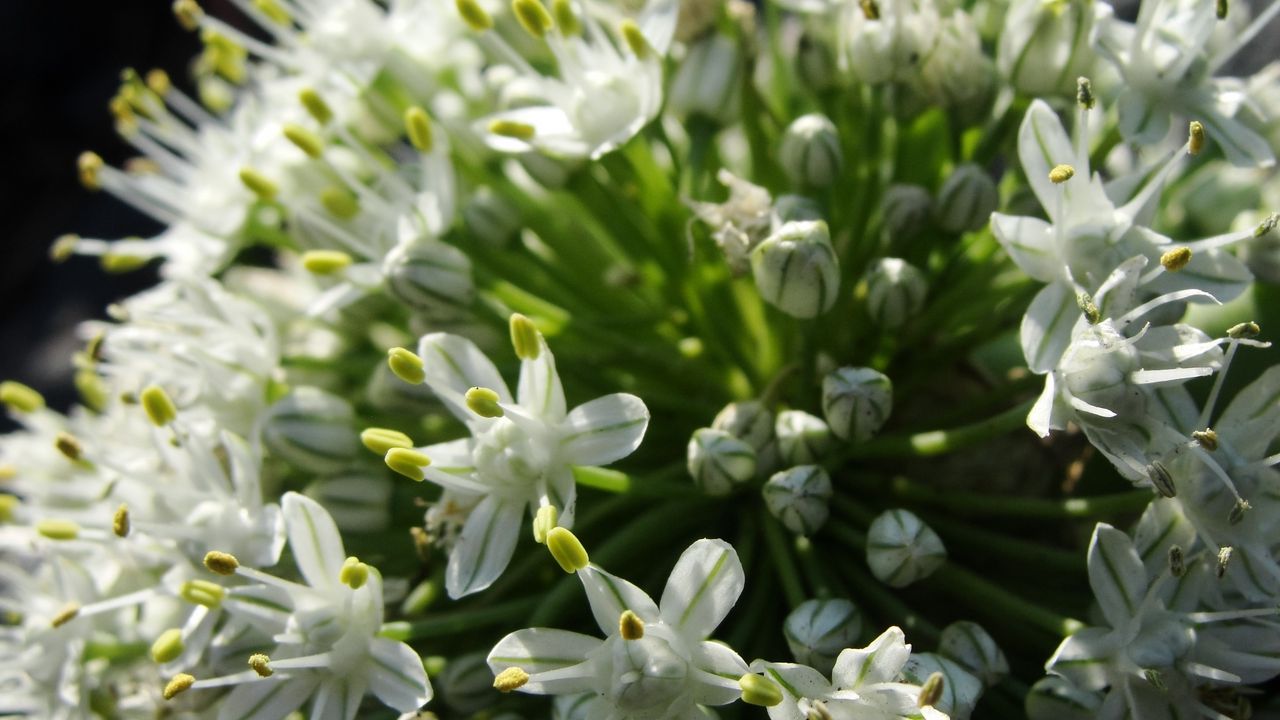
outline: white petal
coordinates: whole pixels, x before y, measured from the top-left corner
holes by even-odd
[[[696,647],[692,658],[692,665],[700,671],[691,690],[694,702],[704,705],[718,706],[731,703],[741,698],[741,687],[738,680],[748,671],[747,664],[738,653],[727,645],[719,642],[708,641],[701,643]]]
[[[1101,628],[1086,628],[1065,639],[1046,664],[1046,669],[1050,672],[1063,676],[1081,689],[1092,690],[1102,689],[1108,684],[1107,671],[1111,657],[1118,649],[1117,639],[1113,633]]]
[[[680,4],[677,0],[650,0],[640,15],[638,24],[645,38],[659,56],[665,55],[670,45],[675,32]]]
[[[647,623],[659,620],[659,611],[657,606],[649,596],[638,587],[626,580],[615,576],[592,564],[577,573],[582,583],[594,617],[605,636],[617,634],[619,627],[619,618],[623,611],[630,610]]]
[[[572,158],[587,157],[593,150],[583,138],[571,119],[562,108],[550,105],[523,107],[492,115],[482,119],[479,131],[489,146],[501,152],[527,152],[533,149],[540,149],[556,155]],[[488,132],[488,128],[495,120],[506,120],[534,127],[534,136],[528,141]]]
[[[1055,382],[1053,373],[1048,373],[1046,377],[1044,388],[1029,413],[1026,422],[1027,426],[1043,438],[1048,436],[1051,429],[1061,429],[1054,422],[1055,409],[1057,396]]]
[[[1211,141],[1220,144],[1229,162],[1239,167],[1270,167],[1275,164],[1275,157],[1267,141],[1242,123],[1210,108],[1201,118]]]
[[[1170,116],[1167,110],[1152,105],[1141,92],[1134,90],[1123,91],[1117,102],[1119,129],[1126,140],[1137,145],[1153,145],[1159,142],[1167,135],[1170,125]]]
[[[572,409],[562,426],[562,443],[564,452],[570,463],[578,465],[605,465],[631,454],[640,444],[647,429],[650,416],[648,409],[640,398],[629,394],[617,393],[596,399]]]
[[[486,589],[499,577],[508,565],[514,550],[523,515],[521,503],[490,496],[484,499],[471,513],[450,556],[446,574],[446,586],[450,597],[454,599]]]
[[[339,532],[329,513],[318,503],[298,493],[288,492],[282,498],[282,507],[289,539],[289,545],[300,571],[310,585],[317,588],[333,587],[339,583],[339,573],[346,556]]]
[[[549,498],[556,507],[558,512],[557,522],[560,526],[571,529],[576,515],[576,482],[572,469],[566,465],[556,469],[550,479],[548,489]]]
[[[1226,437],[1235,451],[1245,458],[1256,458],[1264,455],[1280,430],[1280,364],[1269,368],[1235,397],[1223,412],[1216,425],[1220,434]]]
[[[532,360],[522,360],[517,395],[518,403],[529,412],[553,422],[558,422],[564,417],[566,410],[565,397],[553,354],[539,332],[538,339],[540,350],[538,357]]]
[[[456,440],[423,447],[418,450],[429,457],[431,461],[431,467],[441,471],[453,474],[466,475],[474,470],[473,449],[475,443],[472,437],[468,436]]]
[[[1175,544],[1183,548],[1190,548],[1196,537],[1195,529],[1180,510],[1180,504],[1177,500],[1163,499],[1153,499],[1147,506],[1134,529],[1134,549],[1143,561],[1149,575],[1154,578],[1167,566],[1169,549]]]
[[[488,655],[487,662],[495,675],[511,667],[519,667],[531,675],[573,666],[581,663],[603,643],[599,639],[578,633],[555,629],[531,628],[510,633],[497,643]]]
[[[1184,382],[1189,379],[1207,376],[1213,374],[1214,369],[1209,367],[1191,367],[1189,368],[1177,368],[1157,370],[1140,370],[1132,372],[1129,377],[1130,381],[1139,385],[1176,382]]]
[[[1176,273],[1163,273],[1148,286],[1158,293],[1194,288],[1207,292],[1214,298],[1223,302],[1228,302],[1237,297],[1248,288],[1253,279],[1252,272],[1234,255],[1222,249],[1211,249],[1194,252],[1188,264]]]
[[[745,585],[745,574],[735,551],[728,543],[717,539],[702,539],[695,542],[681,555],[668,580],[660,602],[662,619],[687,638],[701,640],[710,635],[734,606]]]
[[[432,699],[433,691],[420,656],[404,643],[384,638],[373,638],[370,644],[370,656],[371,668],[367,678],[371,692],[385,705],[401,712],[415,711]]]
[[[1042,282],[1050,282],[1059,276],[1061,265],[1054,251],[1052,226],[1037,218],[993,213],[991,217],[991,228],[994,235],[1017,266],[1029,276]]]
[[[1020,330],[1020,340],[1028,367],[1034,373],[1041,374],[1052,370],[1070,342],[1072,328],[1080,314],[1074,294],[1064,282],[1053,282],[1041,289],[1036,295],[1023,318]]]
[[[491,361],[473,342],[460,336],[446,333],[433,333],[423,337],[419,343],[418,354],[424,361],[426,378],[425,382],[456,416],[465,422],[473,421],[476,417],[465,405],[464,395],[471,387],[484,387],[496,392],[502,402],[511,402],[511,397],[506,384]]]
[[[1103,614],[1113,628],[1123,627],[1137,614],[1147,585],[1144,567],[1129,537],[1124,533],[1105,523],[1099,523],[1095,529],[1089,550],[1087,563],[1090,583]]]
[[[905,635],[900,628],[894,626],[887,629],[867,646],[861,649],[844,649],[838,657],[832,674],[833,685],[842,690],[855,690],[861,685],[894,681],[910,656],[911,646],[905,643]]]
[[[322,681],[316,692],[309,716],[310,720],[345,720],[345,712],[348,689],[347,684],[343,678]]]
[[[1053,217],[1062,203],[1060,198],[1072,183],[1082,184],[1087,182],[1087,168],[1075,167],[1076,177],[1060,185],[1053,183],[1049,178],[1050,171],[1058,165],[1076,165],[1074,148],[1057,115],[1044,101],[1036,100],[1031,104],[1020,127],[1018,139],[1019,158],[1028,181],[1044,209],[1054,222],[1068,222],[1068,218]]]
[[[301,706],[311,696],[319,681],[310,673],[299,676],[278,679],[270,678],[248,682],[239,686],[224,699],[217,715],[218,720],[280,720]]]
[[[765,676],[779,685],[785,697],[790,699],[793,703],[803,698],[822,698],[833,691],[831,683],[816,670],[806,665],[790,663],[770,663],[757,660],[749,668],[754,672],[763,672]]]

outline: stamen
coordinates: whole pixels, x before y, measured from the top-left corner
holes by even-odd
[[[253,168],[245,167],[240,170],[239,177],[242,183],[262,200],[267,201],[274,200],[279,190],[278,186],[272,181]]]
[[[129,512],[127,504],[122,503],[114,513],[112,523],[112,531],[117,536],[123,538],[128,536],[131,529]]]
[[[552,0],[552,13],[561,35],[567,37],[581,34],[582,28],[580,21],[574,12],[569,0]]]
[[[1252,338],[1257,336],[1261,331],[1260,326],[1255,322],[1249,321],[1232,326],[1227,331],[1227,336],[1233,339]]]
[[[500,397],[493,389],[478,387],[472,387],[465,393],[465,401],[468,408],[479,416],[487,418],[497,418],[504,416],[504,411],[500,404]]]
[[[391,449],[385,454],[384,462],[392,470],[413,480],[421,482],[425,479],[424,469],[431,464],[430,458],[424,454],[412,449],[396,447]]]
[[[1188,248],[1184,246],[1175,248],[1162,254],[1160,258],[1160,264],[1167,272],[1176,272],[1186,267],[1192,257],[1192,251]]]
[[[619,27],[620,32],[624,40],[633,53],[640,59],[646,59],[651,53],[651,49],[647,40],[639,27],[634,20],[629,19],[622,21]]]
[[[141,404],[152,424],[158,427],[167,425],[176,419],[176,408],[172,400],[162,387],[155,385],[149,385],[141,392],[140,397]]]
[[[287,26],[291,24],[292,19],[286,9],[274,0],[253,0],[253,7],[270,20],[282,26]]]
[[[1263,237],[1275,229],[1280,222],[1280,213],[1272,213],[1259,224],[1252,233],[1255,239]]]
[[[340,569],[339,576],[340,582],[355,590],[363,586],[367,581],[369,573],[369,569],[367,565],[358,560],[358,558],[351,556],[346,559]]]
[[[80,240],[80,236],[73,234],[65,234],[58,237],[51,246],[49,254],[51,260],[56,263],[60,263],[64,262],[74,255],[78,244]]]
[[[1207,428],[1202,431],[1193,431],[1191,434],[1192,439],[1196,441],[1200,446],[1211,452],[1216,451],[1219,446],[1218,437],[1217,433],[1211,428]]]
[[[940,672],[933,672],[926,680],[921,689],[917,704],[921,708],[930,707],[936,705],[941,698],[945,687],[945,676]]]
[[[50,623],[52,628],[58,628],[74,619],[79,615],[81,607],[78,603],[73,602],[69,602],[52,618]]]
[[[309,157],[316,159],[322,157],[324,150],[324,141],[319,135],[299,125],[290,123],[283,126],[283,134],[288,140]]]
[[[1098,324],[1101,320],[1101,312],[1089,294],[1084,292],[1078,292],[1076,296],[1076,302],[1078,307],[1088,322],[1092,325]]]
[[[1167,467],[1158,460],[1146,466],[1146,473],[1153,486],[1162,497],[1171,498],[1176,496],[1176,487],[1171,474]]]
[[[1229,8],[1229,4],[1228,0],[1217,0],[1215,4],[1215,14],[1218,20],[1225,20],[1228,16]]]
[[[548,533],[557,526],[558,520],[558,512],[555,506],[550,504],[546,504],[539,507],[533,523],[533,532],[535,541],[540,544],[545,544]]]
[[[1066,182],[1075,176],[1075,170],[1071,165],[1063,164],[1059,164],[1050,171],[1048,176],[1052,183],[1057,184],[1061,184]]]
[[[1243,519],[1245,514],[1252,509],[1250,503],[1241,498],[1237,501],[1228,515],[1228,521],[1230,525],[1238,525]]]
[[[311,88],[305,88],[299,92],[299,100],[309,114],[314,119],[322,126],[327,125],[333,116],[332,110],[317,91]]]
[[[433,136],[430,118],[424,109],[418,106],[411,106],[404,112],[404,121],[408,138],[414,148],[423,153],[430,153],[433,147]]]
[[[270,677],[274,672],[270,666],[270,658],[264,654],[258,653],[251,655],[248,659],[248,665],[261,677]]]
[[[14,518],[15,512],[21,503],[16,496],[8,494],[0,494],[0,523],[6,523],[11,522]]]
[[[195,681],[195,679],[192,675],[184,673],[179,673],[172,678],[165,686],[162,693],[164,699],[169,700],[191,688]]]
[[[210,608],[215,608],[219,606],[226,595],[226,589],[213,582],[202,580],[191,580],[183,583],[179,590],[179,596],[188,602]]]
[[[1079,107],[1085,110],[1089,110],[1093,109],[1096,103],[1096,98],[1093,91],[1091,82],[1089,78],[1081,76],[1077,78],[1077,102]]]
[[[208,551],[203,560],[204,567],[218,575],[229,576],[235,574],[240,565],[237,558],[233,555],[229,553],[217,551]]]
[[[45,405],[45,400],[39,392],[24,384],[14,381],[2,381],[0,385],[0,402],[13,410],[24,413],[33,413],[43,409]]]
[[[100,156],[90,151],[86,151],[80,154],[77,161],[77,167],[80,181],[85,188],[91,191],[97,191],[101,189],[101,174],[104,164]]]
[[[342,187],[330,186],[322,190],[320,194],[321,205],[331,214],[340,219],[349,219],[357,215],[360,211],[360,205],[358,199]]]
[[[589,563],[589,557],[585,549],[577,537],[568,529],[561,527],[556,527],[547,532],[546,545],[557,562],[566,573],[573,573],[586,567]]]
[[[388,350],[388,363],[391,370],[399,379],[410,384],[421,384],[425,379],[425,364],[422,358],[405,348],[398,347]]]
[[[75,521],[56,519],[48,519],[37,522],[34,528],[38,534],[51,540],[64,541],[76,539],[80,534],[80,526]]]
[[[1189,124],[1188,154],[1195,156],[1201,152],[1204,146],[1205,138],[1205,130],[1203,124],[1198,121],[1193,120]]]
[[[456,9],[465,23],[475,31],[483,32],[492,28],[494,24],[492,17],[481,6],[477,0],[455,0]]]
[[[747,704],[765,707],[772,707],[780,704],[783,698],[780,688],[772,681],[760,675],[752,673],[745,673],[738,680],[742,700]]]
[[[519,667],[509,667],[498,674],[495,678],[493,683],[493,687],[503,693],[509,693],[525,685],[529,679],[528,673]]]
[[[312,250],[304,253],[302,257],[302,265],[307,271],[317,275],[329,275],[339,272],[352,264],[353,258],[345,252],[333,250]]]
[[[145,83],[148,88],[157,95],[161,97],[167,96],[172,89],[172,83],[170,77],[164,70],[156,68],[148,71],[145,79]]]
[[[637,640],[643,638],[645,629],[645,624],[642,619],[631,610],[627,609],[622,612],[619,619],[619,635],[625,640]]]
[[[152,660],[158,664],[166,664],[178,658],[184,650],[184,643],[181,629],[171,628],[160,634],[151,646],[150,653]]]
[[[1218,553],[1215,574],[1218,579],[1223,578],[1226,572],[1233,553],[1233,548],[1230,546],[1223,546]]]
[[[539,333],[533,322],[527,317],[518,313],[511,315],[509,324],[511,341],[517,357],[523,360],[535,360],[539,357],[541,350],[541,345]]]
[[[204,15],[203,11],[199,4],[194,0],[175,0],[172,7],[173,12],[183,30],[192,31],[198,29],[200,22]]]
[[[1177,544],[1170,546],[1168,553],[1168,565],[1171,575],[1175,578],[1180,578],[1186,573],[1184,550]]]
[[[414,444],[411,438],[404,433],[394,430],[382,428],[367,428],[360,433],[361,443],[368,449],[380,456],[385,456],[392,448],[413,448]]]
[[[532,139],[535,134],[535,128],[531,125],[507,119],[496,119],[490,122],[488,128],[491,133],[502,136],[526,141]]]
[[[867,20],[879,20],[881,17],[879,6],[876,0],[859,0],[859,6],[864,15]]]

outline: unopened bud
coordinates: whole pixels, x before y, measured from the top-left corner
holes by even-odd
[[[563,527],[554,527],[547,533],[546,545],[557,562],[566,573],[573,573],[586,567],[589,563],[589,556],[579,539],[570,531]]]
[[[780,164],[793,186],[803,188],[826,188],[833,184],[840,175],[844,161],[839,134],[831,120],[821,114],[814,113],[802,116],[791,123],[783,133],[779,153]]]
[[[754,477],[757,466],[757,457],[753,448],[745,442],[722,430],[703,428],[694,432],[687,447],[687,468],[694,481],[708,496],[724,496],[729,494],[738,486]]]
[[[752,673],[747,673],[738,678],[743,701],[748,704],[765,707],[773,707],[782,702],[783,696],[779,687],[772,681],[760,675]]]
[[[1182,246],[1165,252],[1160,256],[1160,263],[1166,271],[1172,272],[1176,272],[1184,268],[1190,261],[1192,257],[1192,252],[1190,248]]]
[[[954,233],[977,231],[987,226],[991,215],[999,205],[999,195],[994,179],[981,167],[974,164],[963,164],[956,168],[939,189],[934,205],[934,219],[942,229]]]
[[[969,673],[980,680],[987,687],[992,687],[1008,675],[1010,668],[1006,657],[989,633],[978,624],[968,621],[958,621],[946,627],[940,635],[938,643],[938,654],[957,663]]]
[[[853,647],[861,635],[863,624],[861,615],[854,603],[846,599],[807,599],[788,614],[783,624],[783,635],[796,662],[812,667],[825,676],[829,676],[838,656],[845,648]]]
[[[891,587],[901,588],[930,575],[945,562],[947,553],[939,536],[917,516],[907,510],[896,509],[883,512],[873,521],[867,532],[866,560],[874,576]]]
[[[887,420],[891,412],[893,404],[892,383],[888,377],[873,369],[864,367],[842,367],[826,376],[823,381],[822,407],[828,424],[837,436],[853,442],[863,442],[877,433]]]
[[[773,474],[761,490],[768,511],[793,533],[807,537],[812,536],[825,524],[829,515],[829,505],[833,492],[831,481],[826,471],[819,465],[801,465]]]
[[[466,308],[472,301],[475,293],[471,262],[467,255],[454,246],[435,240],[421,238],[413,241],[400,243],[389,252],[383,261],[382,271],[389,291],[395,298],[414,309],[425,312],[441,309],[450,310],[460,307]]]
[[[868,314],[884,329],[896,329],[918,314],[924,305],[927,288],[925,276],[920,270],[899,258],[886,257],[878,260],[869,268],[865,278],[866,288],[865,302]]]
[[[823,460],[834,444],[831,430],[822,419],[808,413],[796,410],[787,410],[778,414],[775,424],[775,429],[780,457],[784,463],[794,465],[814,463]]]
[[[756,287],[764,300],[789,315],[799,318],[812,318],[830,309],[836,300],[840,285],[839,263],[831,243],[827,224],[822,221],[792,221],[784,224],[751,252],[751,266]]]
[[[319,473],[330,473],[346,467],[356,456],[358,449],[354,410],[348,400],[316,388],[303,386],[293,389],[268,409],[262,429],[262,438],[270,453],[299,468]]]

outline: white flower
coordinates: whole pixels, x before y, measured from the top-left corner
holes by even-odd
[[[775,216],[772,197],[766,189],[740,178],[722,168],[717,174],[717,180],[728,188],[730,197],[723,203],[687,201],[697,218],[711,229],[712,237],[721,248],[732,271],[739,275],[747,272],[750,267],[749,257],[752,250],[770,234],[777,223]]]
[[[472,511],[450,555],[445,584],[451,597],[459,597],[485,589],[502,574],[512,556],[526,506],[535,515],[540,507],[555,506],[561,526],[572,527],[577,492],[571,467],[575,465],[605,465],[627,456],[638,447],[648,426],[649,412],[640,398],[622,392],[601,397],[568,411],[555,360],[545,340],[526,317],[512,317],[513,335],[528,332],[516,344],[522,360],[516,400],[493,364],[469,339],[440,332],[423,337],[417,351],[425,363],[425,381],[451,412],[468,426],[471,437],[421,448],[434,465],[422,469],[426,479],[454,492],[484,497]],[[493,393],[492,405],[483,417],[468,406],[468,393],[474,389]]]
[[[921,687],[902,681],[902,672],[911,654],[911,646],[905,643],[905,636],[899,627],[891,627],[863,649],[844,649],[836,660],[830,682],[817,671],[805,665],[756,661],[752,666],[752,671],[761,672],[783,689],[783,701],[767,710],[771,720],[804,720],[815,717],[828,717],[839,720],[893,720],[922,717],[926,720],[946,720],[947,715],[931,706],[919,707]]]
[[[585,717],[645,720],[682,720],[700,717],[698,705],[725,705],[741,697],[738,680],[747,670],[747,664],[727,645],[706,640],[731,609],[744,587],[745,574],[733,548],[722,540],[701,539],[693,543],[678,559],[658,605],[638,587],[591,564],[578,570],[594,616],[606,638],[602,640],[573,632],[542,628],[523,629],[505,636],[492,650],[487,661],[496,675],[515,667],[527,674],[527,682],[518,688],[522,692],[559,695],[588,694]]]
[[[371,691],[381,702],[400,712],[414,712],[431,699],[432,689],[419,655],[404,643],[378,636],[383,620],[382,578],[376,570],[346,555],[336,524],[322,506],[305,496],[290,492],[283,495],[282,504],[291,551],[306,584],[293,583],[240,565],[234,572],[254,584],[231,588],[221,604],[230,615],[274,630],[275,648],[266,659],[259,658],[251,671],[194,682],[192,690],[236,685],[219,707],[219,720],[264,720],[282,718],[312,698],[311,718],[354,718],[364,695]]]

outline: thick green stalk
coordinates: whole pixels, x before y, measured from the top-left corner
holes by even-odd
[[[1104,495],[1056,499],[1029,497],[1011,497],[980,493],[936,490],[902,477],[896,477],[890,484],[890,491],[899,499],[940,506],[948,511],[981,516],[1039,519],[1095,519],[1140,513],[1154,497],[1150,491],[1140,490]]]
[[[797,559],[794,548],[788,544],[784,531],[779,522],[774,518],[761,506],[760,511],[761,521],[770,557],[789,605],[793,609],[805,601],[806,595],[797,570]]]
[[[951,429],[928,431],[902,436],[883,436],[854,447],[845,454],[845,458],[901,457],[908,456],[924,457],[946,454],[993,439],[1023,426],[1028,412],[1034,401],[1029,400],[984,420]]]

